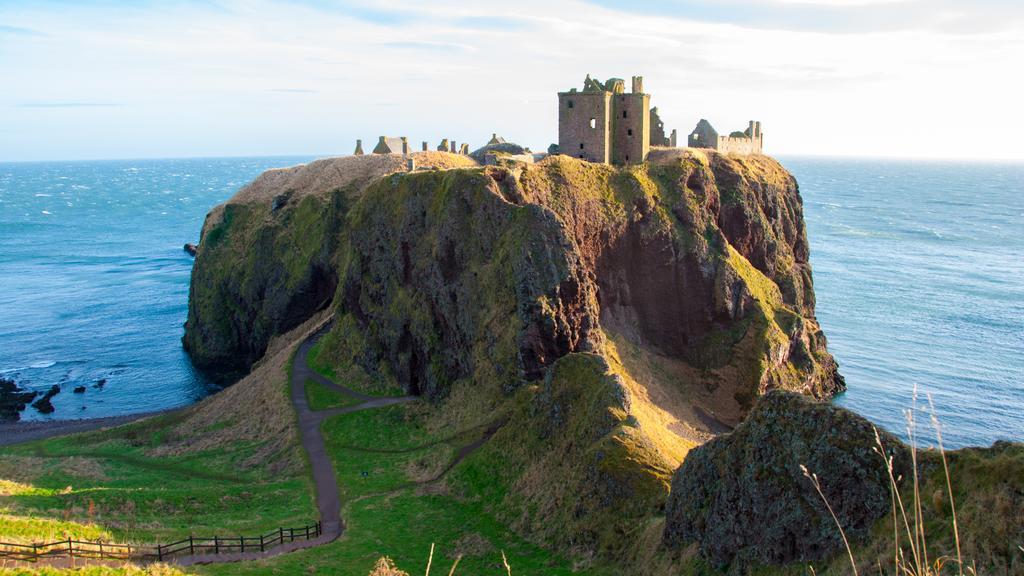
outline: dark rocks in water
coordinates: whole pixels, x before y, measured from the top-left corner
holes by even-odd
[[[55,409],[50,400],[61,391],[60,387],[57,385],[53,385],[43,396],[32,403],[32,406],[41,413],[46,414],[52,413]]]
[[[38,392],[21,389],[14,381],[3,378],[0,378],[0,422],[5,421],[15,421],[20,419],[20,412],[24,410],[29,403],[37,396]]]
[[[108,381],[104,378],[105,379],[99,379],[92,387],[95,389],[102,389]]]
[[[77,394],[81,394],[86,392],[86,386],[82,385],[78,386],[77,386],[73,389],[73,393]]]
[[[847,410],[791,392],[773,391],[762,397],[748,417],[735,431],[717,438],[691,451],[674,475],[666,511],[665,543],[673,549],[697,541],[701,554],[716,567],[753,562],[775,564],[824,560],[843,549],[842,539],[828,511],[810,480],[803,475],[801,464],[818,477],[822,490],[850,538],[866,537],[875,521],[890,512],[890,481],[883,460],[876,450],[875,428],[869,421]],[[887,432],[878,431],[883,444],[894,459],[895,474],[907,477],[910,469],[909,449]]]
[[[183,248],[185,252],[192,256],[196,256],[199,247],[195,244],[190,243],[186,243]]]

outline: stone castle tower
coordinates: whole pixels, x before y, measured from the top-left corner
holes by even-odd
[[[632,91],[626,94],[623,79],[612,78],[602,84],[587,75],[582,92],[572,89],[568,92],[559,92],[559,149],[561,153],[595,162],[621,164],[638,163],[646,160],[650,149],[651,130],[650,95],[643,92],[643,78],[638,76],[632,77]]]

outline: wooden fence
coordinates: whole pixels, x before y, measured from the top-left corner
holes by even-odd
[[[263,552],[276,546],[300,540],[310,540],[322,535],[322,523],[317,523],[299,528],[281,528],[272,532],[252,537],[241,536],[231,537],[214,536],[209,538],[190,536],[185,539],[167,544],[145,545],[116,544],[99,541],[81,541],[70,539],[48,543],[20,544],[0,542],[0,558],[32,562],[60,557],[73,558],[146,561],[168,561],[178,557],[186,556],[240,552]]]

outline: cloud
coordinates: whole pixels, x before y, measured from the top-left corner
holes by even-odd
[[[1024,25],[1024,3],[1014,0],[868,0],[668,0],[659,2],[637,3],[626,0],[589,0],[594,5],[626,12],[682,18],[704,22],[725,23],[761,29],[838,33],[862,33],[909,30],[932,30],[955,34],[974,34],[1007,30]]]
[[[455,52],[476,51],[475,47],[469,45],[449,42],[413,41],[396,41],[380,43],[379,46],[402,50],[412,50],[416,51],[421,50],[438,51]]]
[[[120,10],[112,0],[95,0],[68,10],[26,2],[17,8],[0,0],[0,21],[46,31],[45,43],[0,35],[5,134],[0,135],[0,157],[11,159],[98,157],[348,153],[354,140],[387,133],[436,142],[441,136],[473,143],[495,132],[538,150],[557,138],[556,92],[579,86],[586,72],[597,78],[643,76],[666,125],[686,133],[703,116],[724,131],[744,127],[749,118],[764,122],[770,153],[916,155],[986,154],[992,150],[1024,159],[1024,118],[1014,115],[1023,80],[1010,72],[1024,60],[1024,35],[1014,31],[977,33],[991,26],[992,12],[967,3],[954,10],[950,0],[934,0],[935,11],[916,0],[667,0],[652,10],[616,0],[520,0],[515,3],[486,3],[458,0],[386,4],[381,8],[355,0],[221,0],[222,10],[179,0]],[[985,146],[963,147],[959,125],[985,126]],[[1005,15],[1017,9],[1007,0],[985,0]],[[352,16],[364,8],[384,12],[364,20]],[[32,49],[9,49],[18,40]]]
[[[110,102],[80,101],[62,101],[56,102],[41,101],[37,102],[27,102],[13,105],[13,107],[20,108],[39,108],[43,109],[66,108],[96,108],[117,107],[124,106],[120,103]]]
[[[473,16],[469,17],[463,17],[454,19],[451,24],[458,28],[478,29],[492,31],[523,31],[534,27],[536,23],[532,19],[510,16],[495,17],[493,16]]]
[[[14,26],[0,24],[0,35],[5,34],[9,35],[28,36],[46,36],[43,32],[29,28]]]

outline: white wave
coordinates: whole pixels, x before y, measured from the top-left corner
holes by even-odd
[[[37,193],[36,195],[35,193],[35,197],[51,197],[51,194],[40,193]]]
[[[34,369],[42,369],[51,367],[55,365],[57,361],[51,361],[47,360],[45,361],[38,361],[33,363],[29,365],[29,368]]]
[[[44,210],[40,212],[45,215],[52,215],[52,213],[46,210]]]

